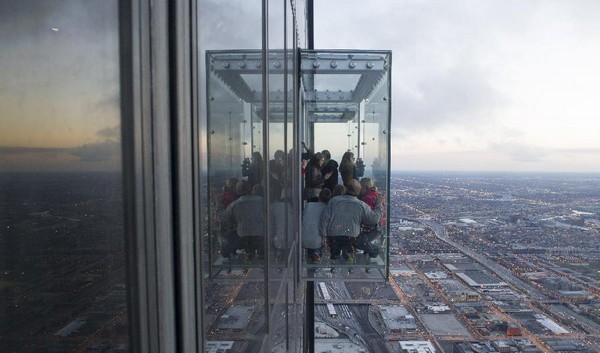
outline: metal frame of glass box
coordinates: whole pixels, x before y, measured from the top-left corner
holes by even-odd
[[[239,275],[251,280],[248,269],[265,267],[264,261],[250,261],[246,258],[224,260],[218,253],[219,239],[215,198],[222,183],[229,176],[240,176],[241,161],[256,151],[263,153],[280,149],[288,153],[288,161],[300,156],[300,138],[315,150],[328,149],[339,163],[343,152],[350,151],[365,164],[365,176],[371,178],[380,192],[386,194],[385,215],[389,215],[391,92],[391,52],[360,50],[300,50],[299,66],[300,80],[299,97],[294,97],[294,90],[286,85],[285,75],[289,74],[290,65],[295,59],[292,51],[270,51],[268,58],[268,78],[263,77],[263,52],[256,50],[238,50],[234,51],[208,51],[206,55],[207,70],[208,146],[209,213],[209,250],[210,275],[215,279],[230,279],[235,270],[243,269]],[[300,256],[302,278],[309,280],[385,280],[389,272],[389,222],[384,218],[380,222],[374,242],[380,249],[380,255],[374,258],[357,253],[351,261],[340,259],[332,261],[326,252],[320,263],[308,263],[305,256]],[[302,208],[301,191],[297,186],[302,184],[299,168],[288,166],[288,177],[297,178],[296,186],[283,191],[287,203],[285,207],[292,212],[290,221],[295,220],[287,232],[301,233],[300,221]],[[270,244],[265,244],[266,255],[272,266],[284,268],[295,265],[284,261],[278,263],[276,250],[269,251]],[[291,236],[285,249],[289,251],[303,251],[300,239]],[[264,106],[263,82],[268,79],[267,110]],[[278,143],[266,142],[264,134],[268,134],[267,141],[277,134],[285,135]],[[299,106],[295,111],[293,104],[295,100]],[[269,175],[269,167],[265,167],[265,175]]]

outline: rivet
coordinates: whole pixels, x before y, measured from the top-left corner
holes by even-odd
[[[372,69],[374,66],[375,65],[371,62],[367,62],[366,66],[368,69]]]
[[[277,61],[273,63],[273,65],[275,68],[279,68],[281,67],[281,63]]]
[[[230,65],[229,62],[224,62],[222,66],[224,67],[222,68],[229,68]]]
[[[262,62],[260,61],[256,61],[255,65],[257,69],[258,68],[261,68],[262,64]]]
[[[349,62],[349,67],[352,68],[352,69],[356,67],[356,62],[352,61]]]
[[[242,62],[239,63],[239,67],[242,68],[244,68],[246,65],[246,63],[242,61]]]
[[[330,64],[331,68],[336,68],[338,65],[336,61],[334,60],[332,60]]]

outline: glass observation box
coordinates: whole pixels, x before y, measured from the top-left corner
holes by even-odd
[[[298,55],[291,51],[270,51],[265,68],[263,51],[207,51],[207,148],[208,195],[209,199],[207,245],[210,277],[217,279],[261,277],[265,271],[276,272],[300,264],[302,277],[307,280],[385,280],[388,274],[389,244],[389,210],[391,91],[391,51],[300,50]],[[344,198],[351,203],[357,201],[368,205],[348,208],[350,214],[339,216],[352,220],[354,228],[343,239],[328,233],[327,222],[337,222],[332,206]],[[309,203],[326,201],[328,192],[319,192],[327,187],[334,196],[323,206],[314,207]],[[321,182],[314,185],[312,175],[317,168],[321,173]],[[314,217],[314,209],[321,208],[321,214],[328,208],[328,217]],[[315,236],[321,242],[309,244],[307,236]]]

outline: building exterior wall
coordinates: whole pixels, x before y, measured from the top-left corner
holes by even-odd
[[[3,131],[9,127],[13,136],[3,134],[0,184],[2,224],[0,255],[2,299],[0,303],[0,346],[11,351],[46,352],[74,352],[89,348],[118,352],[203,352],[225,347],[234,353],[250,347],[257,352],[298,352],[302,350],[303,286],[298,274],[297,228],[292,228],[282,265],[269,260],[274,253],[265,241],[266,260],[244,273],[244,268],[234,268],[220,279],[215,274],[210,244],[207,238],[210,205],[217,197],[208,191],[207,137],[206,122],[208,107],[204,53],[208,50],[239,48],[256,49],[267,57],[274,51],[295,51],[307,45],[306,3],[302,1],[236,1],[232,2],[147,0],[46,2],[37,0],[2,3],[1,17],[13,30],[2,32],[3,47],[12,53],[2,57],[2,88],[0,98],[11,114],[2,115]],[[284,72],[266,67],[260,76],[265,87],[281,85],[289,93],[285,139],[269,132],[268,114],[260,120],[266,137],[255,140],[258,149],[270,157],[276,149],[290,150],[297,141],[297,64],[294,59],[284,62]],[[239,305],[253,307],[232,331],[243,330],[220,340],[216,329],[229,308]],[[261,100],[265,112],[277,108],[266,89]],[[293,169],[287,172],[286,188],[298,188]],[[270,207],[265,207],[265,221],[269,218]]]

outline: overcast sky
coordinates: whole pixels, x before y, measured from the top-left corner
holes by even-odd
[[[566,0],[472,0],[435,1],[421,0],[315,0],[315,39],[317,48],[388,49],[393,50],[393,130],[393,170],[551,171],[600,172],[600,1]],[[119,168],[119,146],[117,1],[78,1],[0,0],[0,108],[0,170],[102,170]],[[242,0],[232,7],[230,2],[205,0],[201,8],[201,42],[209,49],[260,47],[260,7]]]
[[[315,48],[332,48],[389,49],[393,51],[393,168],[404,170],[561,171],[600,172],[600,1],[564,0],[467,1],[375,0],[366,2],[359,0],[316,0],[315,5]]]
[[[118,54],[118,16],[116,0],[96,1],[67,0],[51,1],[29,0],[0,0],[0,108],[0,171],[14,171],[115,170],[120,169],[120,128]]]

